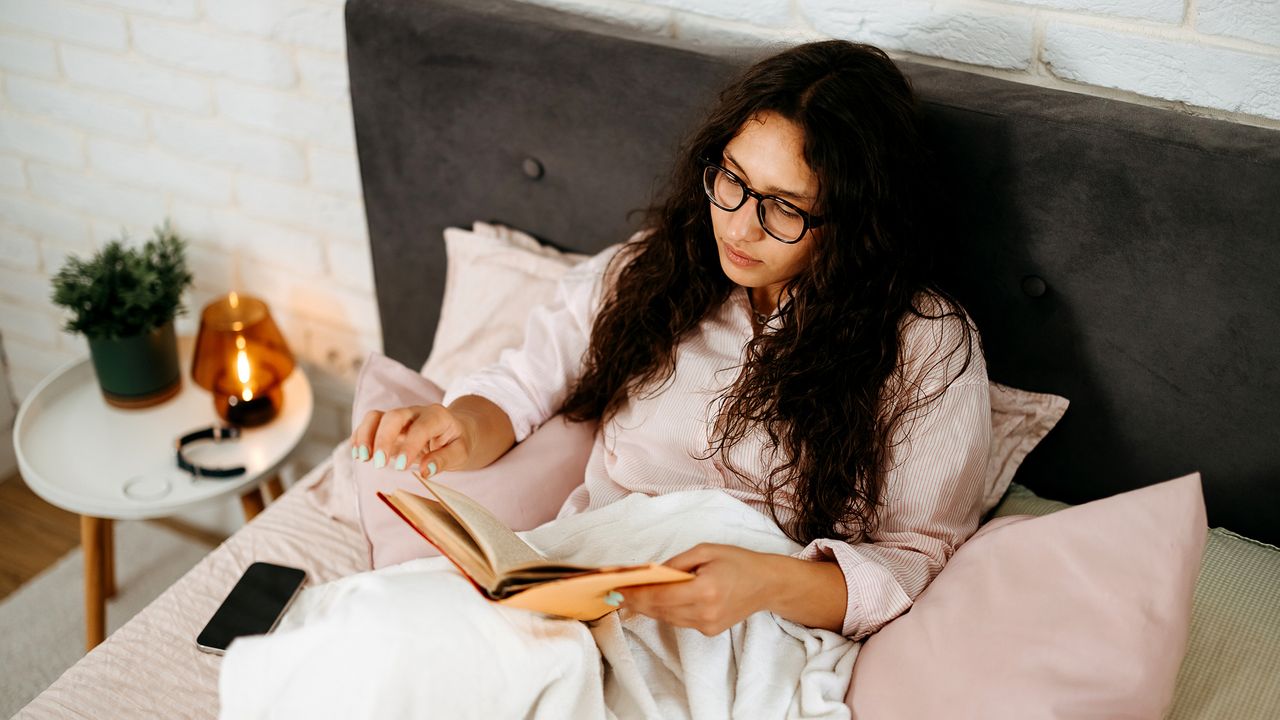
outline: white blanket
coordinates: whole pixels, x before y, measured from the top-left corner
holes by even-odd
[[[843,701],[859,646],[834,632],[809,629],[762,611],[713,638],[632,614],[620,620],[617,612],[593,623],[553,619],[487,602],[442,558],[429,558],[346,578],[306,590],[272,636],[236,640],[224,658],[220,678],[222,718],[325,717],[708,718],[848,718],[850,713]],[[800,550],[765,516],[718,490],[698,490],[651,498],[637,494],[602,509],[558,520],[521,535],[547,557],[585,564],[617,564],[664,560],[702,541],[729,544],[764,552],[791,554]]]

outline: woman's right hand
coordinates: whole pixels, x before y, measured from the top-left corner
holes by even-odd
[[[469,423],[464,420],[465,414],[456,413],[440,404],[402,407],[386,411],[372,410],[367,413],[352,435],[352,458],[358,461],[372,461],[377,468],[388,467],[401,471],[416,464],[422,473],[430,476],[447,469],[460,469],[468,466],[468,461],[474,442]]]

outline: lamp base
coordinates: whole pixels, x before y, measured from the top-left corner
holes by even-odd
[[[240,427],[255,427],[268,423],[278,415],[283,400],[281,388],[278,387],[247,400],[235,395],[225,396],[215,396],[215,406],[220,417],[228,423]]]

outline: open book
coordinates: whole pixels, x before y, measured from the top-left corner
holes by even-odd
[[[603,600],[610,591],[627,586],[681,581],[693,578],[692,574],[654,563],[632,566],[584,567],[548,561],[487,510],[463,493],[427,479],[414,471],[414,475],[436,499],[431,499],[399,489],[389,494],[377,493],[395,512],[456,565],[486,598],[505,605],[581,620],[595,620],[615,610]]]

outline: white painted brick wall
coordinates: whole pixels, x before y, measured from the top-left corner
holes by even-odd
[[[1069,11],[1087,15],[1100,15],[1147,20],[1162,23],[1180,23],[1184,17],[1185,0],[1011,0],[1022,4]]]
[[[332,101],[301,96],[295,93],[283,92],[231,81],[220,81],[215,84],[217,100],[220,112],[231,121],[282,136],[339,149],[354,149],[354,131],[350,112],[336,112]]]
[[[71,82],[125,95],[141,101],[148,105],[158,105],[207,114],[212,110],[211,92],[207,84],[198,78],[177,72],[135,56],[114,54],[63,44],[60,53],[63,69]]]
[[[26,186],[25,173],[22,160],[16,157],[0,155],[0,188],[15,190],[23,190]]]
[[[0,264],[17,270],[38,271],[40,267],[40,244],[34,235],[21,229],[0,223]],[[5,313],[10,311],[6,306]]]
[[[150,115],[152,137],[156,144],[168,150],[182,154],[193,160],[234,170],[242,170],[273,179],[289,181],[303,181],[307,179],[307,159],[300,142],[233,125],[224,118],[202,118],[179,113],[152,111]]]
[[[56,347],[58,343],[58,327],[50,323],[47,315],[36,310],[20,307],[7,307],[4,313],[0,315],[0,332],[11,345],[18,339],[44,347]],[[0,248],[9,249],[11,237],[0,240]],[[33,265],[36,258],[32,256]]]
[[[1045,30],[1043,60],[1053,74],[1067,80],[1137,92],[1147,92],[1165,98],[1201,106],[1222,107],[1240,113],[1280,116],[1280,54],[1267,55],[1210,46],[1187,46],[1177,40],[1144,34],[1117,32],[1109,29],[1081,26],[1063,22],[1050,22]]]
[[[317,419],[304,442],[302,456],[318,459],[347,432],[352,382],[365,355],[382,347],[350,111],[341,0],[0,0],[0,328],[10,360],[8,381],[19,400],[59,363],[85,353],[84,340],[61,332],[62,316],[49,300],[49,280],[69,253],[87,253],[125,232],[139,240],[167,215],[193,241],[189,256],[196,280],[180,330],[193,333],[201,305],[233,288],[265,297],[316,388]],[[879,44],[896,56],[956,67],[1038,85],[1075,90],[1280,129],[1280,0],[634,0],[526,0],[618,24],[636,32],[707,45],[775,45],[836,36]]]
[[[25,117],[0,109],[0,150],[28,158],[37,159],[72,167],[82,167],[84,160],[82,134],[62,125]]]
[[[325,99],[345,102],[349,100],[349,92],[348,71],[344,55],[307,50],[296,50],[295,57],[303,88],[312,94]]]
[[[1253,41],[1271,46],[1280,46],[1280,0],[1196,0],[1195,7],[1194,27],[1199,33],[1227,36]]]
[[[650,5],[661,6],[678,10],[687,10],[693,13],[731,20],[742,21],[765,27],[774,27],[788,24],[791,19],[791,3],[787,0],[699,0],[692,2],[685,0],[648,0]]]
[[[4,26],[0,24],[0,68],[40,78],[55,78],[59,75],[56,47],[51,41],[34,37],[25,37],[9,33]]]
[[[135,18],[130,23],[133,46],[138,53],[163,65],[215,76],[222,76],[282,88],[288,88],[296,85],[296,75],[289,50],[267,41],[214,32],[208,28],[170,21]]]
[[[311,184],[322,190],[346,196],[358,201],[361,197],[361,183],[357,157],[349,151],[335,151],[315,146],[308,148],[308,162]]]
[[[131,143],[125,143],[103,138],[90,138],[88,145],[89,169],[102,176],[126,181],[133,185],[162,192],[166,191],[206,204],[225,206],[232,202],[232,173],[226,170],[187,160],[169,151]]]
[[[248,213],[351,241],[366,236],[362,202],[357,199],[319,192],[312,188],[242,175],[237,178],[237,193],[240,204]]]
[[[218,245],[243,262],[262,262],[274,264],[281,272],[302,273],[319,276],[324,274],[325,265],[321,239],[312,233],[284,225],[251,217],[241,212],[234,212],[186,203],[174,202],[172,217],[195,240]],[[252,285],[246,285],[246,290],[260,294]]]
[[[6,98],[14,109],[27,114],[46,115],[70,124],[82,124],[88,129],[131,140],[145,141],[148,136],[146,112],[127,103],[121,102],[100,91],[73,89],[59,83],[25,77],[17,74],[9,74],[4,81]]]
[[[342,14],[344,3],[338,0],[218,0],[206,3],[205,12],[214,23],[227,29],[291,44],[338,53],[345,51],[345,38]]]
[[[112,6],[121,9],[135,11],[139,14],[153,15],[161,17],[188,19],[194,19],[198,17],[198,5],[197,0],[96,0],[101,4]]]
[[[78,211],[47,202],[22,193],[7,192],[0,195],[0,217],[6,222],[35,233],[39,238],[65,240],[71,238],[84,239],[88,237],[88,225]]]
[[[110,50],[124,50],[128,44],[128,34],[125,20],[120,14],[82,3],[59,0],[5,0],[1,21],[12,28],[55,39],[69,41]]]
[[[105,177],[62,169],[34,161],[28,164],[27,170],[32,194],[47,201],[83,211],[96,213],[127,222],[145,223],[148,218],[163,218],[167,209],[163,190],[143,190],[127,186]]]
[[[995,68],[1023,70],[1031,65],[1033,46],[1033,20],[1029,14],[1008,14],[962,4],[935,5],[919,0],[860,0],[845,2],[802,0],[799,5],[816,29],[828,36],[840,37],[917,54]]]

